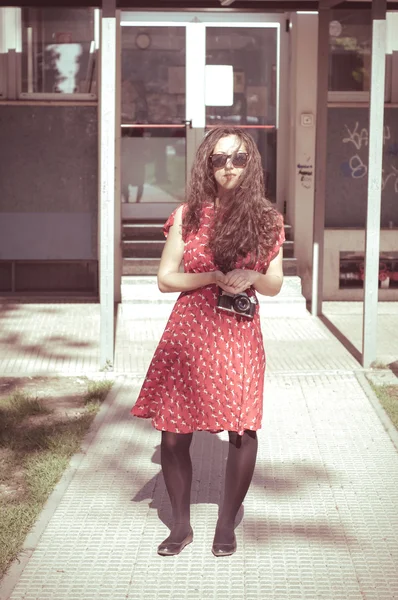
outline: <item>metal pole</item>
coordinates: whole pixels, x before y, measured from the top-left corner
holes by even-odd
[[[311,309],[312,316],[322,315],[323,289],[324,236],[325,216],[326,166],[327,140],[327,113],[328,81],[329,33],[330,9],[320,7],[318,22],[318,58],[317,81],[317,105],[316,130],[315,190],[314,201],[313,244],[313,267]]]
[[[383,140],[385,74],[386,34],[386,0],[372,0],[372,43],[371,66],[370,112],[369,116],[368,179],[367,217],[365,235],[365,270],[362,351],[362,363],[364,367],[368,367],[376,360],[377,344],[377,319],[380,227],[382,178]]]
[[[101,21],[101,52],[100,85],[100,254],[100,368],[112,369],[114,361],[114,251],[115,229],[115,152],[116,98],[116,9],[115,0],[104,0]]]

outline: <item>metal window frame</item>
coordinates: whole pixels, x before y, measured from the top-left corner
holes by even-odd
[[[398,103],[398,49],[386,55],[385,78],[385,98],[384,100],[386,104],[394,103]],[[337,91],[328,90],[328,103],[365,103],[369,104],[370,100],[370,91]],[[388,31],[388,17],[393,12],[386,12],[386,26]]]
[[[7,55],[3,53],[0,53],[0,100],[6,99],[7,79],[7,75],[6,68],[7,64],[6,59]]]
[[[0,7],[0,98],[6,100],[16,100],[19,94],[20,88],[21,58],[21,40],[20,29],[21,9],[17,7]]]
[[[93,42],[95,57],[97,68],[97,79],[96,92],[67,93],[63,92],[50,92],[46,93],[40,92],[22,92],[22,51],[20,55],[17,76],[17,91],[16,98],[22,101],[57,101],[78,103],[98,100],[98,92],[99,66],[100,58],[99,54],[100,46],[100,8],[94,8],[94,37]],[[20,24],[20,39],[22,36],[22,21]],[[8,77],[13,72],[8,69]],[[1,78],[0,80],[0,98],[1,96]]]
[[[391,100],[390,98],[391,103],[398,103],[398,50],[392,52],[391,59]]]
[[[162,22],[168,26],[182,26],[188,23],[202,23],[211,26],[218,27],[216,26],[231,27],[242,25],[247,26],[259,23],[279,23],[284,16],[283,13],[231,13],[207,11],[169,12],[155,11],[151,12],[128,10],[123,9],[121,12],[121,26],[129,26],[136,25],[145,26],[158,25]]]
[[[329,89],[327,98],[328,102],[333,103],[338,103],[336,102],[345,103],[368,103],[370,99],[370,91],[330,91]]]
[[[77,102],[82,101],[90,101],[95,100],[98,98],[97,94],[91,93],[58,93],[22,92],[18,94],[20,100],[28,100],[47,101],[62,100],[62,102],[69,101]]]

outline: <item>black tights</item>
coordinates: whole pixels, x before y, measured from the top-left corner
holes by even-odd
[[[162,432],[161,451],[161,465],[166,487],[169,495],[172,508],[173,520],[173,525],[170,535],[167,539],[170,542],[180,543],[190,532],[190,498],[192,478],[192,464],[189,450],[193,434],[180,434],[168,432]]]
[[[229,449],[226,469],[224,495],[223,503],[220,511],[215,534],[215,543],[232,543],[234,535],[234,524],[236,516],[249,488],[255,465],[258,445],[256,431],[245,431],[243,436],[238,436],[236,432],[229,432]],[[192,478],[192,465],[189,450],[193,434],[180,434],[168,432],[162,432],[161,451],[161,463],[165,482],[171,503],[174,523],[168,541],[173,542],[180,542],[190,533],[190,498]]]

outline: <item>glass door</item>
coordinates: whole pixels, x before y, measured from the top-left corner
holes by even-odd
[[[278,16],[207,13],[145,13],[123,12],[121,20],[122,74],[121,90],[122,122],[121,170],[122,184],[122,218],[165,218],[184,198],[186,181],[196,149],[207,129],[223,125],[234,125],[245,128],[254,138],[262,156],[266,195],[275,203],[279,189],[277,162],[279,118],[280,27],[282,17]]]
[[[279,28],[274,24],[257,25],[247,24],[238,26],[233,24],[206,25],[206,128],[222,126],[240,126],[253,136],[262,158],[266,195],[272,202],[276,202],[277,133],[278,111],[278,66]]]
[[[121,28],[122,61],[121,66],[121,186],[123,218],[141,218],[169,214],[173,207],[184,199],[186,174],[186,109],[185,105],[186,35],[185,26],[163,26],[154,24],[148,25],[137,24]]]

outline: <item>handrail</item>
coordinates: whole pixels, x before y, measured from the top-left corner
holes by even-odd
[[[185,129],[187,125],[183,124],[148,124],[144,123],[140,124],[135,123],[133,124],[121,124],[122,129],[123,128],[174,128],[172,129],[178,128]]]
[[[236,127],[240,129],[274,129],[277,127],[274,125],[236,125],[230,124],[232,125],[224,124],[220,124],[216,125],[206,125],[206,129],[210,129],[222,127]]]
[[[161,124],[133,123],[120,124],[122,128],[170,128],[175,129],[177,128],[184,129],[188,126],[185,124]],[[236,125],[237,128],[244,129],[276,129],[276,125]],[[209,124],[205,126],[206,129],[210,129],[222,127],[228,127],[228,124],[219,124],[215,125]],[[235,125],[230,125],[230,127],[235,127]]]

